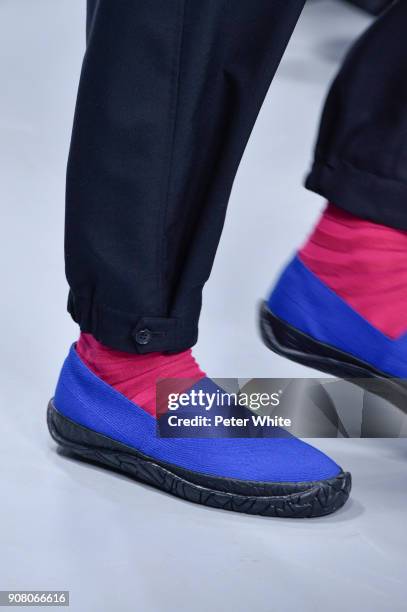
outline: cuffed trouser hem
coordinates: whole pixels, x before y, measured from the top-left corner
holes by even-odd
[[[74,321],[78,323],[82,332],[91,333],[98,341],[112,348],[132,353],[144,354],[152,352],[178,352],[188,349],[196,343],[198,335],[198,322],[200,303],[195,305],[196,312],[186,317],[179,318],[153,317],[140,314],[123,312],[98,303],[88,297],[75,295],[70,291],[68,301],[68,310]]]
[[[407,183],[397,180],[380,176],[356,168],[343,160],[334,163],[323,161],[315,162],[310,173],[307,178],[305,184],[306,188],[322,196],[335,205],[359,217],[397,229],[407,230],[407,210],[405,206],[407,199]]]

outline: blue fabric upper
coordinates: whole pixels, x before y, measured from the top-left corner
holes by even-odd
[[[57,386],[54,403],[58,411],[75,422],[134,448],[148,456],[183,468],[208,475],[261,482],[293,482],[316,481],[334,477],[340,472],[340,467],[328,457],[318,450],[296,438],[221,438],[211,439],[159,438],[156,434],[156,420],[142,409],[92,373],[78,356],[73,345],[63,366]]]
[[[268,300],[268,307],[277,316],[290,324],[297,329],[311,336],[315,339],[335,347],[360,359],[381,371],[395,377],[407,378],[407,333],[395,340],[389,338],[373,326],[346,303],[302,263],[297,255],[285,269],[279,279]]]

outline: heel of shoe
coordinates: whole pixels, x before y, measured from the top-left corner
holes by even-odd
[[[84,445],[89,445],[90,440],[85,440],[81,434],[84,429],[80,425],[75,423],[58,412],[58,411],[55,407],[53,399],[51,399],[48,404],[47,411],[47,424],[49,432],[54,441],[61,447],[68,451],[72,452],[76,454],[84,455],[87,447]]]
[[[123,450],[128,452],[130,450],[126,446],[99,433],[85,427],[66,417],[57,410],[54,404],[54,400],[51,399],[47,408],[47,424],[49,432],[54,441],[66,452],[92,462],[107,466],[114,469],[118,467],[117,453]],[[138,455],[135,451],[133,455]]]
[[[377,395],[401,409],[403,412],[407,412],[407,384],[405,379],[392,378],[368,364],[338,349],[318,341],[298,330],[272,313],[265,302],[260,306],[260,330],[263,341],[270,350],[290,360],[342,379],[348,379],[367,391]]]
[[[367,371],[368,366],[357,359],[331,346],[318,341],[297,329],[275,315],[268,307],[267,303],[263,302],[260,309],[260,330],[263,341],[267,347],[275,353],[301,364],[341,378],[364,378],[373,375]]]

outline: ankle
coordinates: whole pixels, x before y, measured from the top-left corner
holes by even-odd
[[[124,352],[109,348],[96,340],[91,334],[81,333],[76,346],[77,353],[82,360],[93,373],[152,415],[156,415],[156,386],[157,380],[165,378],[183,378],[197,381],[205,376],[192,355],[191,349],[176,354],[152,353],[141,355]]]
[[[299,256],[303,263],[329,287],[369,322],[389,337],[395,338],[407,330],[407,317],[400,306],[407,300],[407,232],[399,230],[358,218],[329,203],[308,240],[299,252]]]

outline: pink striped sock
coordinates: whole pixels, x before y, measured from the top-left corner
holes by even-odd
[[[407,300],[407,232],[388,227],[356,217],[329,203],[319,222],[308,240],[299,253],[299,257],[308,268],[364,318],[383,333],[394,339],[407,331],[407,315],[405,307]]]
[[[151,415],[156,416],[156,383],[158,379],[167,378],[186,378],[197,382],[206,375],[200,368],[192,355],[191,349],[175,354],[151,353],[144,355],[133,354],[115,350],[101,344],[91,334],[81,333],[76,348],[79,356],[84,362],[97,376],[116,389]]]

